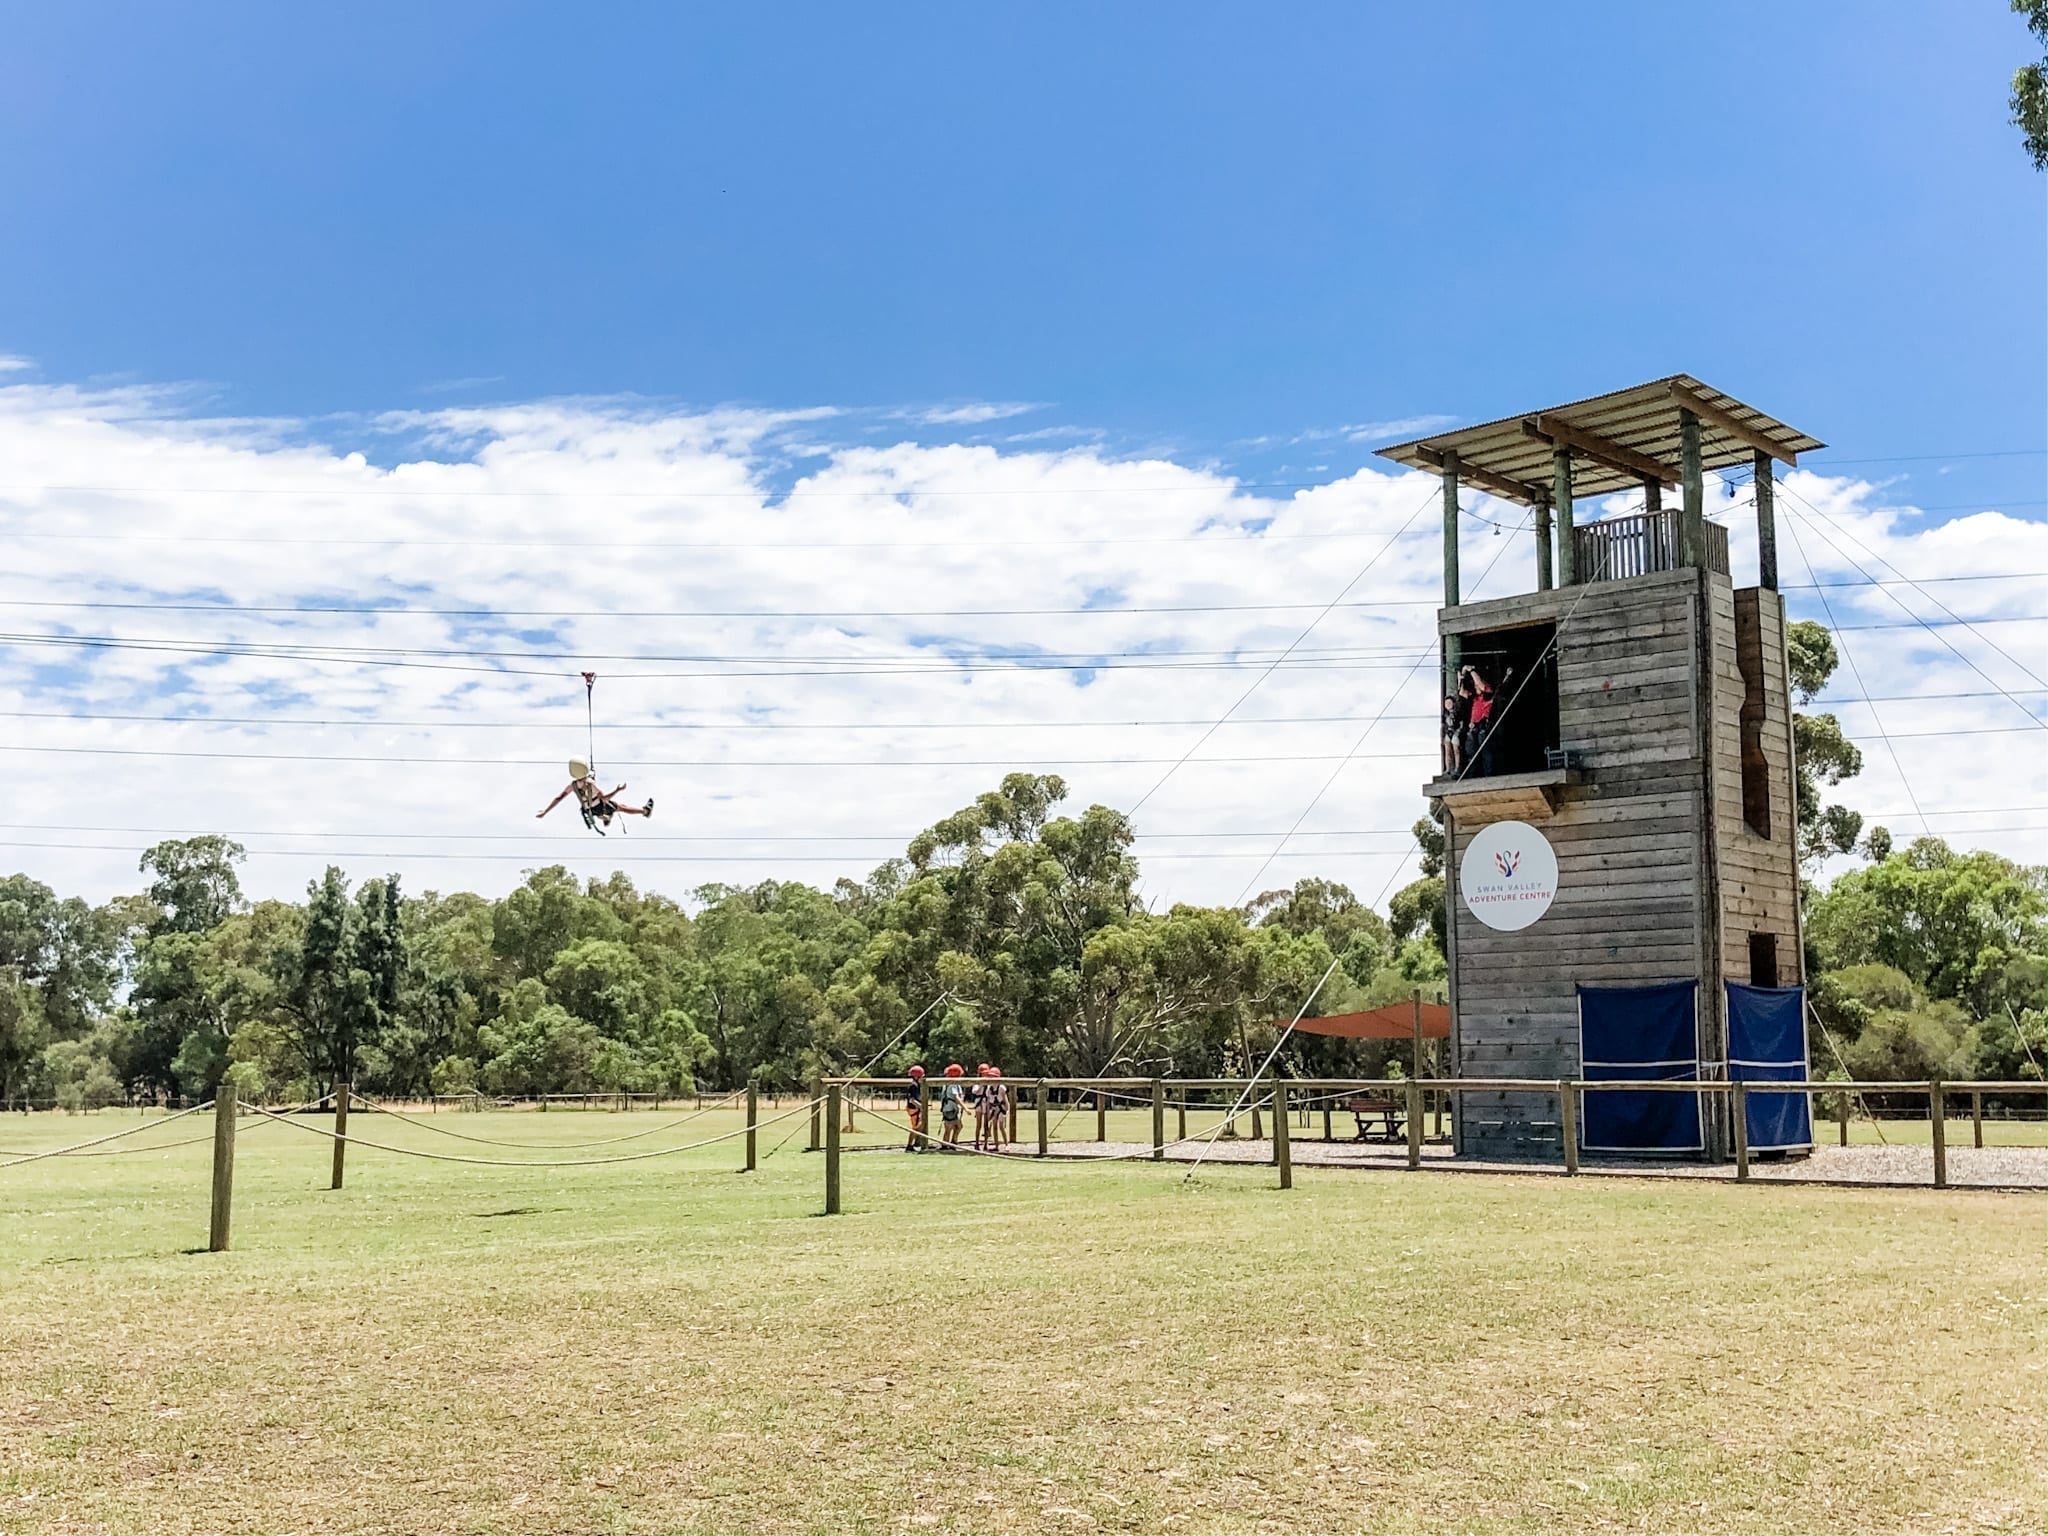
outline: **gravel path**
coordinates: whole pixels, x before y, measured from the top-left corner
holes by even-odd
[[[1752,1161],[1752,1178],[1759,1182],[1932,1187],[1933,1150],[1926,1146],[1859,1145],[1846,1148],[1822,1145],[1807,1157]],[[1947,1152],[1950,1183],[1959,1187],[2048,1191],[2048,1147],[1952,1147]],[[1291,1143],[1292,1161],[1298,1166],[1400,1169],[1406,1166],[1406,1144],[1337,1142],[1303,1139]],[[1734,1164],[1586,1158],[1580,1166],[1586,1175],[1734,1180]],[[1562,1176],[1562,1165],[1519,1161],[1487,1161],[1452,1157],[1448,1144],[1432,1143],[1423,1148],[1424,1165],[1435,1170]],[[1125,1158],[1142,1160],[1150,1145],[1131,1142],[1062,1141],[1051,1143],[1052,1156],[1069,1159]],[[1271,1142],[1240,1139],[1213,1143],[1204,1160],[1214,1163],[1248,1164],[1271,1163]],[[1168,1161],[1191,1162],[1203,1152],[1200,1142],[1166,1149]],[[1017,1143],[1016,1154],[1029,1156],[1036,1148],[1027,1138]]]

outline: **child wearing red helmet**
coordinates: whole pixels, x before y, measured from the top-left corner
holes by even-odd
[[[907,1073],[913,1081],[906,1092],[906,1112],[909,1125],[909,1132],[905,1150],[911,1154],[925,1150],[925,1130],[922,1114],[922,1086],[926,1070],[920,1065],[913,1065]]]

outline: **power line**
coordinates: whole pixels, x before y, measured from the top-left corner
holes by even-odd
[[[576,619],[897,619],[1102,616],[1307,611],[1322,606],[1311,602],[1136,605],[1132,606],[893,610],[618,610],[554,610],[344,605],[260,605],[142,601],[0,599],[0,608],[60,610],[175,612],[278,616],[434,617],[453,618]],[[1432,598],[1362,600],[1332,605],[1347,610],[1437,606]]]
[[[311,762],[456,767],[561,767],[558,759],[466,758],[402,755],[212,751],[3,743],[0,752],[140,758]],[[863,768],[1022,768],[1147,766],[1180,761],[1165,757],[1070,758],[906,759],[892,757],[876,759],[634,759],[632,769],[663,768],[719,769],[724,768],[768,769],[781,768],[828,769]],[[1202,760],[1220,765],[1328,761],[1330,754],[1219,757]],[[1428,757],[1425,752],[1368,754],[1389,759]]]
[[[1968,460],[2011,457],[2037,457],[2048,456],[2048,450],[2037,448],[2028,449],[1976,451],[1960,453],[1853,458],[1837,458],[1821,454],[1810,456],[1830,465],[1935,461],[1940,460]]]
[[[1943,636],[1933,631],[1931,621],[1921,620],[1921,625],[1928,628],[1930,633],[1967,666],[2000,692],[2012,705],[2038,726],[2048,730],[2048,722],[2041,719],[2018,697],[2007,691],[1979,665],[1971,658]],[[1829,536],[1824,527],[1809,523],[1808,526],[1838,555],[1849,562],[1853,568],[1861,570],[1852,557],[1848,556]],[[1794,527],[1794,537],[1797,538],[1796,524],[1807,520],[1795,514],[1788,517],[1788,527]],[[1886,595],[1903,610],[1911,614],[1911,610],[1893,594],[1887,592]],[[1983,639],[2008,660],[2014,660],[1987,638],[1979,634],[1978,638]],[[2034,676],[2026,667],[2020,665],[2020,670],[2030,676]],[[1917,620],[1919,615],[1912,615]],[[1803,559],[1804,553],[1802,548],[1801,553]],[[1823,604],[1826,598],[1823,593]]]
[[[375,619],[417,617],[485,619],[802,619],[897,619],[1106,616],[1310,611],[1321,606],[1312,602],[897,610],[655,609],[530,609],[481,606],[443,607],[376,603],[373,599],[353,604],[256,604],[193,602],[0,598],[0,608],[64,611],[166,612],[274,616],[351,616]],[[1832,587],[1919,585],[1930,582],[2045,580],[2048,572],[2001,572],[1976,575],[1822,584]],[[1336,603],[1337,611],[1440,606],[1435,598],[1385,598]],[[1817,584],[1801,583],[1781,585],[1781,590],[1806,590]],[[1526,532],[1526,523],[1512,531]]]
[[[793,864],[808,865],[862,862],[875,856],[850,852],[809,855],[770,855],[752,854],[712,855],[641,854],[608,846],[581,853],[551,850],[545,854],[429,851],[425,852],[360,850],[255,848],[244,850],[246,856],[311,859],[430,859],[436,862],[503,862],[527,864],[543,863],[596,862],[618,866],[638,864]],[[4,848],[133,853],[144,851],[137,844],[45,843],[8,840],[0,842]],[[1407,848],[1302,850],[1294,852],[1295,858],[1407,858]],[[1239,852],[1157,852],[1144,855],[1150,861],[1244,861],[1261,856],[1256,849]]]
[[[59,826],[37,823],[0,823],[0,830],[69,836],[77,833],[144,837],[158,840],[204,836],[410,842],[429,841],[468,843],[528,842],[541,849],[556,844],[536,833],[403,832],[384,829],[329,831],[301,828],[170,827],[64,824]],[[668,835],[649,832],[634,834],[633,843],[690,844],[738,843],[795,844],[850,843],[906,846],[915,833],[896,829],[885,833],[784,833]],[[1149,831],[1133,829],[1139,840],[1192,840],[1265,839],[1284,835],[1282,830]],[[1951,808],[1924,812],[1929,819],[1951,819],[1960,817],[2033,815],[2048,812],[2048,803],[2034,805]],[[1413,839],[1411,826],[1393,827],[1344,827],[1294,832],[1295,836]],[[2048,823],[1966,829],[1960,831],[2022,831],[2048,829]],[[1866,811],[1866,816],[1883,817],[1917,813],[1896,810]],[[572,840],[581,845],[587,841],[579,834]],[[33,845],[62,847],[68,844]]]
[[[1904,584],[1912,586],[1937,607],[1952,621],[1971,627],[1972,622],[1957,615],[1936,597],[1922,589],[1910,577],[1906,577],[1882,556],[1871,550],[1850,530],[1845,528],[1796,493],[1788,493],[1810,514],[1854,544],[1866,554],[1898,575]],[[1890,583],[1881,584],[1866,570],[1830,539],[1825,532],[1816,529],[1835,552],[1843,557],[1859,575],[1883,592],[1903,611],[1922,626],[1928,626],[1932,623],[1914,612],[1890,591]],[[1988,636],[1978,635],[1984,642],[2005,659],[2038,684],[2043,683],[2043,679],[2001,647]],[[1950,644],[1950,649],[1967,662],[1968,658]],[[1997,686],[1996,682],[1987,676],[1986,680]]]
[[[740,733],[826,731],[837,734],[858,731],[1108,730],[1201,727],[1211,722],[1201,718],[1125,719],[845,721],[703,721],[633,720],[608,722],[608,731]],[[534,718],[501,720],[454,717],[394,719],[374,716],[310,717],[279,715],[150,714],[130,712],[0,710],[0,718],[90,723],[198,725],[225,728],[282,728],[404,730],[545,730]],[[1870,698],[1824,694],[1808,702],[1813,706],[1843,708],[1887,702],[1947,703],[1951,701],[2047,694],[2048,687],[2007,691],[2001,689],[1883,695]],[[1436,713],[1425,711],[1381,716],[1335,715],[1233,718],[1226,723],[1233,728],[1327,724],[1357,724],[1369,719],[1409,723],[1436,720]],[[1408,683],[1396,682],[1397,692]]]
[[[1927,819],[1920,810],[1917,795],[1905,773],[1892,739],[1886,732],[1880,715],[1873,708],[1871,716],[1891,758],[1916,817],[1920,820],[1923,833],[1929,831]],[[1798,533],[1799,517],[1787,517],[1786,525],[1802,562],[1807,566],[1810,576],[1819,579]],[[1848,648],[1845,643],[1841,648],[1842,658],[1849,666],[1860,692],[1867,694],[1867,688]],[[1823,589],[1818,593],[1831,630],[1837,629],[1826,593]]]

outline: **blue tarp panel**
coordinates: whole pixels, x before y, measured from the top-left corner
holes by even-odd
[[[1799,1081],[1808,1077],[1803,988],[1763,988],[1727,982],[1729,1049],[1728,1074],[1731,1081]],[[1752,1092],[1748,1097],[1748,1137],[1751,1150],[1803,1149],[1813,1146],[1810,1099],[1805,1093],[1763,1094]]]
[[[1635,987],[1578,987],[1582,1074],[1587,1081],[1698,1080],[1699,1074],[1696,1016],[1697,983],[1687,981]],[[1582,1143],[1586,1150],[1682,1152],[1702,1149],[1701,1112],[1698,1094],[1599,1090],[1583,1094]]]

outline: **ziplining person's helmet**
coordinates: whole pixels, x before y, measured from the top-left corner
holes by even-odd
[[[579,759],[570,759],[567,766],[572,778],[579,779],[588,777],[591,771],[588,764]]]

